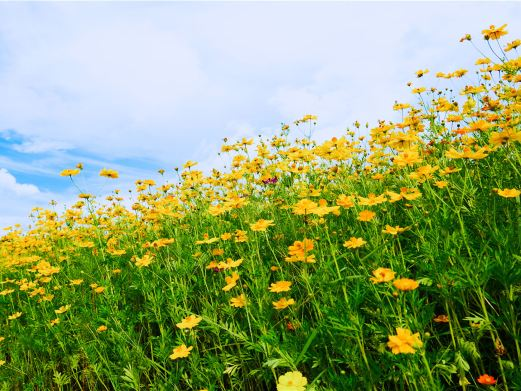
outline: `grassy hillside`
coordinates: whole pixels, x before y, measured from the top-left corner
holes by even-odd
[[[37,208],[33,227],[25,233],[13,226],[0,239],[0,384],[2,390],[356,390],[521,389],[521,125],[521,58],[516,50],[521,41],[504,41],[505,27],[490,27],[477,39],[462,37],[462,44],[473,44],[487,55],[476,61],[476,69],[435,74],[448,88],[423,87],[428,70],[417,72],[410,103],[395,103],[400,122],[383,121],[370,130],[357,125],[320,144],[313,140],[313,132],[321,132],[315,116],[309,114],[292,124],[283,125],[277,137],[224,143],[221,153],[229,156],[229,167],[206,175],[191,161],[180,170],[162,172],[166,183],[138,180],[130,209],[118,190],[104,200],[85,193],[63,214]],[[81,174],[82,164],[62,172],[65,181]],[[100,174],[117,185],[118,172],[104,169]]]

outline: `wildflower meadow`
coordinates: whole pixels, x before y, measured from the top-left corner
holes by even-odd
[[[309,390],[521,390],[521,73],[520,40],[508,40],[506,24],[461,37],[461,44],[475,46],[476,67],[444,73],[420,69],[413,77],[410,102],[394,103],[398,121],[381,120],[375,128],[356,123],[326,141],[317,142],[321,119],[310,113],[290,124],[282,124],[276,136],[224,141],[220,154],[227,165],[205,172],[190,160],[180,169],[161,169],[163,184],[150,179],[138,180],[131,194],[117,189],[119,172],[106,167],[100,173],[115,190],[108,196],[96,196],[96,189],[79,189],[76,203],[62,211],[54,204],[48,209],[35,208],[30,228],[7,227],[0,238],[0,390]],[[63,167],[62,180],[75,182],[84,167],[80,162],[77,167]]]

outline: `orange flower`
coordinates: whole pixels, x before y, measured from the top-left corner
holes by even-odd
[[[253,231],[265,231],[269,226],[273,226],[273,220],[268,220],[260,219],[255,223],[250,225],[250,229]]]
[[[239,280],[239,276],[237,272],[233,272],[231,276],[224,277],[227,284],[226,286],[221,289],[224,291],[228,291],[230,290],[237,285],[237,281]]]
[[[497,192],[497,194],[503,197],[508,198],[513,198],[519,196],[521,193],[521,191],[516,189],[498,189]]]
[[[109,169],[104,168],[100,171],[99,175],[105,177],[114,179],[119,177],[119,175],[117,171]]]
[[[368,210],[364,210],[360,212],[358,218],[356,218],[360,221],[362,221],[366,222],[370,221],[375,217],[376,213]]]
[[[402,278],[394,281],[393,285],[398,289],[404,291],[414,290],[418,288],[419,284],[417,281],[410,279],[406,278]]]
[[[361,238],[351,237],[348,241],[344,242],[343,246],[347,248],[352,249],[358,248],[364,246],[367,242]]]
[[[449,321],[448,315],[442,314],[437,316],[433,319],[434,322],[439,323],[448,323]]]
[[[393,354],[398,354],[402,353],[407,354],[411,354],[415,353],[415,348],[421,347],[423,344],[419,338],[419,333],[412,334],[411,330],[400,328],[396,328],[397,335],[387,337],[389,340],[387,344],[389,348],[391,348]]]
[[[489,29],[486,29],[482,30],[482,34],[484,35],[484,39],[487,40],[491,39],[492,40],[497,40],[501,37],[508,34],[508,33],[509,32],[504,30],[507,25],[508,24],[505,24],[500,27],[495,28],[495,25],[490,25]]]
[[[98,327],[96,331],[99,333],[106,331],[108,328],[106,327],[108,326],[102,325]]]
[[[80,172],[80,170],[78,169],[64,169],[60,174],[60,176],[71,176],[71,177],[79,174]]]
[[[288,281],[279,281],[275,283],[272,283],[269,289],[270,292],[278,293],[286,291],[289,291],[292,284],[292,282]]]
[[[386,225],[385,229],[381,232],[389,234],[395,236],[399,235],[397,234],[403,232],[409,228],[407,227],[403,228],[398,226],[393,227],[389,225]]]
[[[181,345],[173,349],[173,353],[168,357],[172,360],[175,360],[179,358],[187,358],[190,353],[190,352],[193,348],[193,346],[188,347],[184,344]]]
[[[487,374],[484,374],[477,378],[477,382],[484,385],[493,385],[496,383],[496,379],[494,377]]]
[[[242,294],[238,296],[231,299],[230,300],[230,304],[231,306],[236,308],[240,308],[244,307],[247,303],[247,302],[246,298],[244,294]]]
[[[202,317],[199,317],[195,315],[189,315],[188,317],[184,318],[181,322],[176,324],[177,327],[181,329],[191,329],[198,325],[202,319]]]
[[[393,280],[395,276],[395,272],[388,268],[378,268],[372,272],[374,276],[369,279],[375,284],[383,282],[387,282]]]
[[[306,199],[303,199],[293,206],[293,213],[299,215],[305,215],[312,214],[313,212],[318,206],[316,203],[310,200]]]
[[[290,298],[289,299],[285,298],[282,298],[276,302],[274,302],[272,303],[275,309],[279,310],[284,309],[291,305],[295,304],[295,303],[294,299]]]

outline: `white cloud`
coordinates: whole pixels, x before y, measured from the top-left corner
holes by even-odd
[[[34,196],[39,194],[40,192],[37,186],[30,184],[21,184],[17,182],[16,178],[5,169],[0,167],[0,192],[6,194],[10,194],[15,197],[18,196]]]

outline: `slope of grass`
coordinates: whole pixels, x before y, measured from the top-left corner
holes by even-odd
[[[395,104],[403,119],[396,123],[382,121],[367,140],[359,138],[360,128],[319,144],[311,139],[317,120],[312,114],[282,128],[278,136],[223,145],[221,153],[230,155],[228,169],[204,175],[193,161],[186,163],[176,182],[157,184],[150,180],[137,181],[136,202],[128,209],[117,191],[103,202],[83,193],[76,204],[61,214],[39,209],[33,227],[26,232],[10,227],[0,239],[0,317],[4,325],[0,334],[0,384],[4,390],[203,390],[275,390],[304,390],[304,386],[284,386],[283,373],[300,371],[307,379],[307,390],[418,390],[495,388],[505,390],[521,389],[521,299],[521,208],[519,191],[521,187],[521,58],[516,55],[518,40],[505,47],[499,40],[504,29],[486,29],[490,57],[479,61],[471,82],[462,70],[436,76],[461,85],[461,93],[413,86],[418,104]],[[61,173],[74,181],[82,166]],[[308,135],[301,139],[290,136],[293,127]],[[117,181],[117,173],[107,169],[100,174]],[[418,72],[421,82],[427,71]]]

